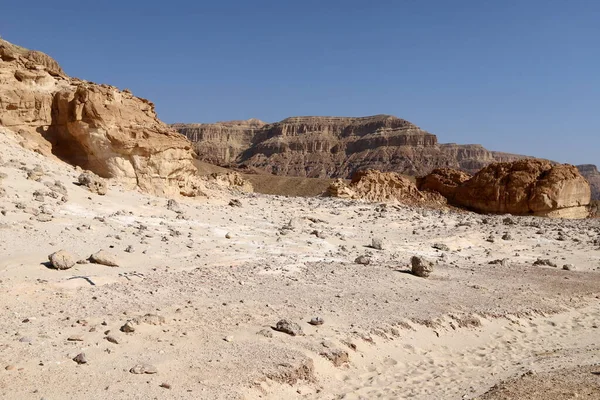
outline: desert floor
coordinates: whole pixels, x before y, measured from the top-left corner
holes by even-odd
[[[298,198],[228,192],[215,193],[210,199],[177,199],[179,208],[167,207],[167,199],[148,196],[112,183],[106,196],[95,195],[74,183],[80,172],[65,164],[21,148],[15,136],[0,134],[0,184],[7,192],[0,200],[0,398],[7,399],[440,399],[572,399],[600,399],[600,220],[566,221],[526,217],[491,216],[324,198]],[[48,255],[63,248],[83,260],[102,248],[116,256],[118,268],[85,262],[65,271],[48,268]],[[428,279],[410,274],[410,258],[416,254],[435,261],[435,270]],[[283,318],[299,325],[302,335],[293,336],[271,329]],[[27,170],[40,165],[44,171],[41,181],[27,180]],[[52,194],[55,180],[66,186],[68,199]],[[145,365],[150,375],[130,372],[136,365]],[[119,329],[129,320],[135,332],[125,333]],[[370,259],[368,266],[354,262],[362,254]],[[370,247],[374,238],[384,242],[381,250]],[[308,324],[315,316],[323,319],[323,325]],[[533,263],[545,258],[558,267]],[[84,352],[87,364],[72,361]],[[228,205],[235,198],[242,206]]]

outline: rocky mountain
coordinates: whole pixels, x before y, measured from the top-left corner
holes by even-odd
[[[292,117],[270,124],[254,119],[243,121],[220,122],[213,124],[173,124],[174,128],[193,142],[199,159],[220,165],[257,168],[274,174],[322,178],[327,177],[349,178],[355,171],[363,169],[376,169],[382,171],[393,171],[413,175],[423,175],[436,168],[449,167],[475,172],[492,162],[517,160],[525,156],[490,151],[479,145],[439,144],[436,136],[403,119],[388,115],[378,115],[367,117]]]
[[[588,164],[578,165],[577,167],[579,171],[588,181],[590,185],[592,192],[592,199],[596,200],[600,200],[600,173],[598,170],[596,165]]]
[[[178,194],[195,195],[201,192],[196,181],[192,147],[188,140],[158,119],[152,102],[135,96],[129,91],[106,85],[100,85],[67,76],[56,61],[44,53],[28,50],[0,39],[0,125],[20,134],[23,139],[22,145],[43,154],[57,157],[69,163],[92,171],[105,178],[117,178],[125,183],[151,193],[163,195]]]

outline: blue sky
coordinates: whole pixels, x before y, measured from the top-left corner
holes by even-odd
[[[600,2],[592,0],[385,0],[221,1],[103,1],[88,5],[80,1],[47,1],[5,2],[0,13],[0,36],[14,43],[47,52],[58,60],[68,74],[95,82],[112,84],[154,101],[160,118],[168,122],[209,122],[253,117],[272,122],[294,115],[328,115],[359,116],[385,113],[402,117],[437,135],[441,142],[480,143],[490,149],[527,154],[572,163],[600,163]]]

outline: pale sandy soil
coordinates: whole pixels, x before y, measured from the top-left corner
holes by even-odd
[[[543,386],[553,378],[552,371],[569,371],[585,377],[567,390],[589,400],[600,398],[592,385],[600,383],[595,367],[600,360],[600,220],[568,221],[478,215],[318,198],[291,198],[223,192],[210,199],[178,199],[182,216],[166,208],[167,200],[129,191],[114,183],[104,197],[73,184],[79,174],[73,168],[20,148],[10,134],[0,134],[0,172],[7,175],[0,184],[7,192],[0,202],[0,263],[0,398],[7,399],[448,399],[501,399],[498,390],[513,390],[510,398],[545,399]],[[63,248],[83,259],[103,248],[118,257],[119,268],[85,263],[60,272],[45,266],[49,254]],[[437,261],[432,277],[425,279],[407,273],[409,260],[415,254]],[[59,179],[68,189],[68,202],[46,196],[43,202],[34,200],[32,193]],[[299,324],[305,335],[291,336],[270,329],[283,317]],[[134,323],[135,333],[123,333],[119,329],[126,321],[149,314],[165,317],[159,325],[156,317]],[[27,180],[24,169],[40,164],[45,171],[41,182]],[[155,367],[157,374],[134,375],[129,369],[144,362]],[[39,222],[30,212],[43,206],[54,218],[49,222]],[[383,251],[368,247],[374,237],[386,238]],[[540,257],[556,262],[558,268],[532,265]],[[370,253],[370,265],[356,264],[355,258]],[[89,363],[80,365],[71,360],[83,351]],[[325,319],[321,327],[307,324],[313,316]],[[539,393],[528,397],[532,378]],[[239,199],[243,207],[228,206],[230,199]],[[432,248],[435,243],[448,245],[448,251]],[[574,264],[575,271],[561,270],[563,264]],[[518,377],[532,370],[526,382]],[[291,220],[294,229],[281,229]],[[119,344],[105,340],[110,334]],[[506,258],[505,264],[488,264]],[[510,240],[500,238],[508,231]]]

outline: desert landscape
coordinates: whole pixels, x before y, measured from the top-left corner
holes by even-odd
[[[490,399],[600,399],[600,219],[593,217],[598,170],[592,165],[571,166],[537,158],[490,151],[478,145],[438,144],[436,136],[405,120],[387,115],[368,117],[293,117],[271,125],[258,120],[208,124],[164,124],[156,115],[153,103],[116,87],[69,77],[51,56],[1,41],[0,46],[0,281],[3,317],[0,323],[0,398],[11,399]]]

